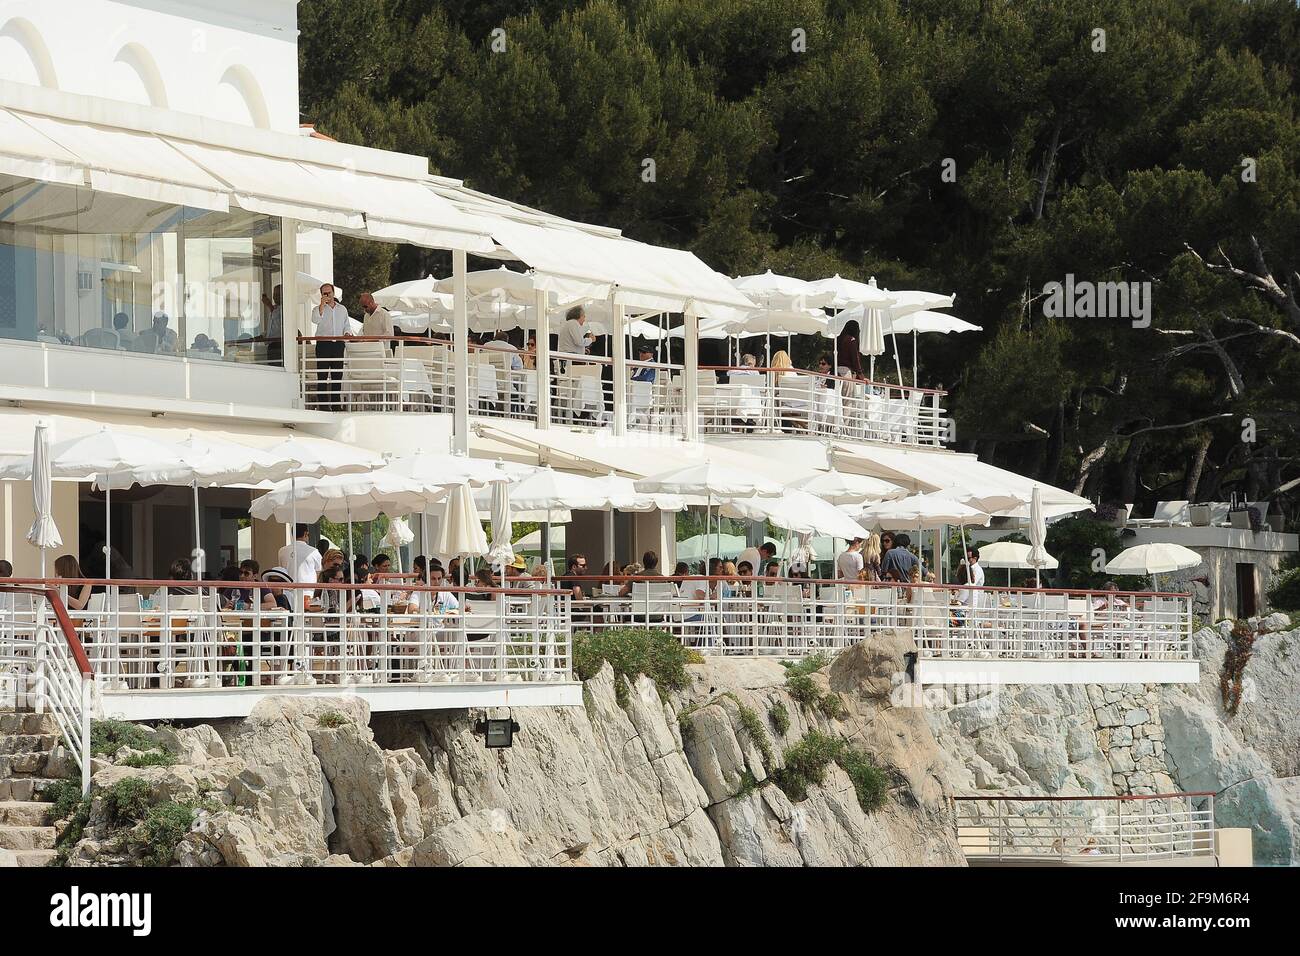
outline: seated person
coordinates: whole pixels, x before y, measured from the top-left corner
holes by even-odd
[[[55,573],[58,578],[67,579],[80,579],[84,577],[81,567],[75,556],[68,553],[59,557],[55,563]],[[69,610],[84,610],[89,602],[92,594],[91,585],[87,584],[73,585],[68,586],[66,602]]]
[[[495,589],[501,586],[499,582],[489,567],[481,567],[475,572],[474,581],[476,585],[488,589]],[[492,591],[473,592],[466,595],[468,600],[493,600],[496,596]]]
[[[634,564],[625,569],[625,573],[630,576],[662,576],[657,553],[652,550],[647,550],[643,555],[643,560],[640,566]],[[627,581],[619,592],[620,596],[628,596],[632,593],[634,581]],[[633,567],[638,568],[634,572]]]
[[[280,567],[273,567],[262,574],[261,580],[269,586],[261,589],[261,608],[265,611],[279,610],[288,611],[292,610],[290,599],[281,587],[275,586],[292,582],[292,576],[284,569]]]
[[[497,330],[492,340],[483,345],[482,349],[509,353],[509,366],[511,370],[523,369],[523,360],[519,353],[519,349],[509,339],[509,333],[503,330]]]
[[[169,568],[169,579],[178,582],[192,582],[194,577],[190,561],[185,558],[178,558],[172,562]],[[193,595],[198,593],[197,588],[192,585],[168,585],[168,592],[172,595]]]
[[[657,369],[647,366],[639,366],[634,370],[630,381],[655,383],[657,374]],[[654,350],[648,345],[643,345],[637,351],[637,360],[641,362],[653,362]]]
[[[242,604],[243,589],[235,587],[222,587],[217,590],[218,603],[220,610],[235,610]],[[241,578],[241,572],[239,567],[232,564],[227,566],[219,573],[218,580],[231,583],[238,583]]]
[[[881,563],[880,576],[882,580],[903,583],[911,583],[913,572],[920,569],[920,559],[908,549],[910,538],[905,534],[900,534],[894,537],[893,545],[885,554]]]
[[[130,328],[131,322],[130,316],[124,312],[117,312],[113,319],[114,330],[118,338],[119,348],[128,349],[132,348],[136,338],[134,331]]]
[[[436,613],[445,613],[459,609],[459,602],[455,593],[439,590],[434,592],[426,591],[417,592],[417,604],[421,610],[429,610]],[[440,565],[429,567],[429,585],[436,588],[446,583],[444,571]]]
[[[587,574],[587,560],[584,554],[574,554],[568,559],[565,577],[560,578],[557,584],[562,589],[571,591],[574,600],[582,600],[587,597],[586,582],[577,579]]]

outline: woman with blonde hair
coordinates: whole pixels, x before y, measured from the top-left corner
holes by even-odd
[[[859,580],[866,582],[876,582],[880,580],[880,568],[882,555],[880,534],[873,532],[867,537],[862,550],[863,567],[859,574]]]
[[[770,361],[770,368],[776,370],[793,370],[794,366],[790,357],[785,350],[778,350],[772,357]]]

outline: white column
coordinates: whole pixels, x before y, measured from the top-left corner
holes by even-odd
[[[627,345],[625,335],[625,308],[623,304],[616,301],[616,293],[612,292],[609,300],[611,317],[609,333],[612,339],[612,354],[613,364],[612,377],[613,399],[613,434],[622,435],[626,433],[627,417],[626,399],[628,370],[627,363]]]
[[[469,430],[468,421],[471,398],[469,386],[469,364],[467,302],[467,258],[465,250],[453,250],[453,349],[455,401],[453,415],[453,448],[458,453],[469,454]]]
[[[551,414],[551,380],[552,374],[550,353],[548,302],[548,295],[546,291],[536,289],[534,306],[538,319],[536,334],[536,354],[535,358],[537,390],[537,416],[536,427],[540,430],[548,430]]]
[[[683,371],[685,403],[685,436],[688,441],[698,441],[698,420],[697,416],[698,396],[699,340],[698,320],[693,310],[688,306],[684,314],[684,348]]]
[[[302,299],[297,290],[298,254],[298,220],[285,218],[281,222],[281,322],[283,338],[282,356],[284,368],[292,374],[297,375],[299,362],[297,337],[301,328],[303,305]],[[304,383],[299,383],[296,401],[302,402],[300,397],[305,393]]]

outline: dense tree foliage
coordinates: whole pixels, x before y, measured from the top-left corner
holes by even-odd
[[[997,462],[1107,501],[1224,497],[1232,490],[1263,498],[1300,470],[1300,121],[1300,11],[1292,0],[653,0],[516,3],[414,0],[304,0],[300,7],[303,117],[338,139],[429,155],[434,170],[488,191],[565,215],[620,227],[633,237],[690,248],[716,269],[733,274],[771,268],[814,279],[832,273],[958,294],[954,312],[985,327],[984,335],[923,340],[921,384],[947,384],[961,445]],[[1048,318],[1042,287],[1069,274],[1080,280],[1152,283],[1152,324],[1144,329],[1118,318]],[[408,278],[439,259],[425,250],[346,264],[356,281]],[[655,159],[655,181],[642,181],[643,159]]]

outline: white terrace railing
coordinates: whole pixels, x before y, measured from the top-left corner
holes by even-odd
[[[833,654],[881,630],[905,628],[913,632],[922,658],[980,660],[998,659],[1072,661],[1195,660],[1190,642],[1193,620],[1190,597],[1182,594],[1001,588],[916,584],[904,586],[801,579],[698,577],[575,578],[565,576],[559,586],[582,590],[572,604],[574,630],[596,630],[630,626],[662,628],[703,653],[749,656],[802,657],[820,652]]]
[[[719,366],[699,369],[697,414],[700,434],[809,435],[923,446],[941,446],[947,439],[948,430],[942,405],[946,392],[851,379],[800,369],[780,369]]]
[[[456,403],[454,353],[447,341],[411,336],[391,337],[299,337],[299,388],[304,407],[319,410],[357,412],[452,412]],[[469,352],[468,391],[469,413],[475,416],[537,421],[539,377],[535,368],[511,366],[533,360],[531,355],[487,346],[472,346]],[[612,359],[553,353],[550,387],[550,421],[564,426],[597,429],[610,428],[613,418]],[[630,380],[624,383],[627,422],[630,429],[684,436],[683,399],[679,366],[647,362],[628,362]],[[343,353],[322,356],[326,345]]]
[[[958,841],[969,860],[982,862],[1001,861],[1009,863],[1052,862],[1083,864],[1154,863],[1163,860],[1214,855],[1214,793],[1207,792],[1081,797],[1020,797],[960,796],[955,798]]]
[[[69,609],[70,620],[104,692],[262,687],[292,684],[383,684],[545,682],[571,680],[571,636],[568,594],[543,587],[517,588],[429,587],[419,584],[314,585],[226,582],[184,586],[174,581],[96,581],[50,582],[77,596],[84,585],[96,588],[85,607]],[[31,636],[32,627],[15,621],[15,632]]]
[[[89,791],[90,771],[89,746],[94,674],[73,623],[57,591],[52,588],[0,586],[0,708],[51,714],[59,730],[61,739],[80,770],[82,794]]]

